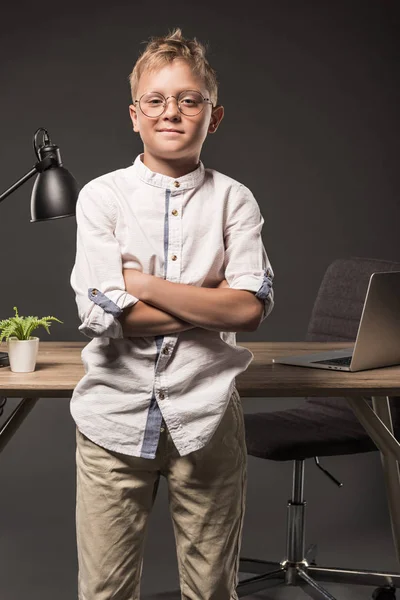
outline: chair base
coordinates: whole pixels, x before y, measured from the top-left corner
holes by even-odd
[[[292,496],[287,505],[287,524],[286,557],[281,563],[245,558],[239,558],[239,573],[251,573],[257,576],[240,581],[237,586],[237,593],[240,598],[279,584],[301,587],[310,597],[316,600],[336,600],[330,593],[317,583],[317,579],[327,583],[341,583],[353,585],[379,586],[372,594],[373,600],[396,600],[396,586],[400,586],[400,573],[381,572],[317,566],[315,556],[317,546],[313,545],[305,552],[305,510],[306,504],[304,500],[304,460],[294,460],[293,469],[293,481]]]
[[[312,598],[316,600],[334,600],[336,599],[316,581],[340,583],[354,585],[379,586],[382,590],[381,597],[388,600],[391,598],[395,600],[395,589],[400,583],[400,574],[396,573],[345,569],[341,568],[320,567],[313,564],[309,565],[305,559],[295,563],[285,560],[280,563],[246,558],[240,558],[239,572],[256,574],[256,576],[240,581],[236,589],[239,597],[243,597],[268,588],[281,584],[300,587]],[[375,594],[375,600],[379,600],[380,591],[378,589]]]

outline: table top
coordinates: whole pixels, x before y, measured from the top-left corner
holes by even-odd
[[[341,348],[347,345],[342,343],[298,342],[241,342],[237,345],[248,348],[254,355],[254,359],[246,371],[236,378],[237,389],[242,397],[294,397],[317,396],[400,396],[400,366],[395,366],[352,373],[339,371],[317,369],[286,365],[272,364],[272,358]],[[13,373],[9,367],[0,367],[0,397],[59,397],[70,398],[75,387],[84,374],[84,369],[81,359],[81,351],[88,342],[50,342],[40,340],[39,349],[35,371],[30,373]],[[6,342],[0,343],[0,351],[7,352]]]

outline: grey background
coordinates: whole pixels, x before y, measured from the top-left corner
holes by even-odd
[[[146,39],[180,25],[184,35],[209,43],[209,59],[220,77],[220,101],[227,111],[218,133],[206,140],[202,155],[204,164],[226,173],[253,189],[265,219],[264,242],[275,272],[276,309],[255,334],[238,334],[238,340],[303,340],[315,295],[326,267],[336,257],[359,256],[398,260],[399,189],[398,52],[399,9],[397,1],[248,1],[236,7],[203,1],[199,3],[155,0],[151,3],[87,2],[51,5],[7,2],[2,8],[0,24],[0,97],[1,145],[0,192],[5,190],[33,166],[32,135],[39,126],[46,127],[59,147],[65,164],[82,185],[101,174],[131,164],[141,149],[141,141],[132,131],[127,108],[130,101],[128,76]],[[76,597],[74,426],[66,399],[42,399],[0,457],[0,599],[69,600]],[[16,304],[21,314],[56,315],[65,325],[53,324],[50,338],[43,329],[40,339],[90,341],[78,332],[79,320],[69,279],[75,256],[75,218],[31,225],[29,207],[33,179],[1,204],[2,272],[0,319],[10,317]],[[398,569],[391,540],[379,456],[373,453],[325,459],[322,463],[346,484],[340,491],[309,463],[305,469],[309,543],[318,542],[320,564],[377,569]],[[281,560],[285,551],[286,503],[290,493],[292,464],[249,458],[249,483],[242,555]],[[162,482],[150,522],[142,583],[143,596],[148,599],[178,586],[173,536],[168,514],[165,482]],[[245,411],[270,410],[298,405],[302,399],[243,399]],[[369,598],[372,590],[329,586],[341,598]],[[286,589],[256,594],[257,598],[303,598],[303,591]],[[9,399],[3,419],[18,402]]]

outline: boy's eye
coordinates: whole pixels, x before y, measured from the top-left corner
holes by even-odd
[[[186,96],[181,99],[180,98],[180,103],[184,106],[191,107],[195,107],[202,103],[202,98],[198,97],[190,96]]]
[[[188,92],[186,93],[180,97],[179,102],[182,105],[186,107],[191,107],[189,108],[197,107],[202,104],[203,100],[202,96],[198,93],[196,92]]]

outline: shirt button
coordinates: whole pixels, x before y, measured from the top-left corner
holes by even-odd
[[[172,255],[171,259],[173,260],[171,261],[176,261],[177,260],[177,256],[176,255]]]
[[[178,214],[178,212],[175,208],[173,211],[172,209],[172,214],[173,216],[177,216]]]
[[[174,184],[174,187],[178,188],[180,187],[180,183],[178,181],[174,181],[173,186]]]
[[[98,291],[97,289],[93,289],[92,291],[92,295],[96,296]]]
[[[159,392],[159,393],[158,395],[161,400],[165,398],[165,396],[163,392]]]
[[[161,432],[164,432],[165,430],[164,426],[163,428],[162,426],[160,429]]]
[[[163,350],[163,354],[164,354],[168,355],[169,353],[169,349],[168,347],[164,347]]]

